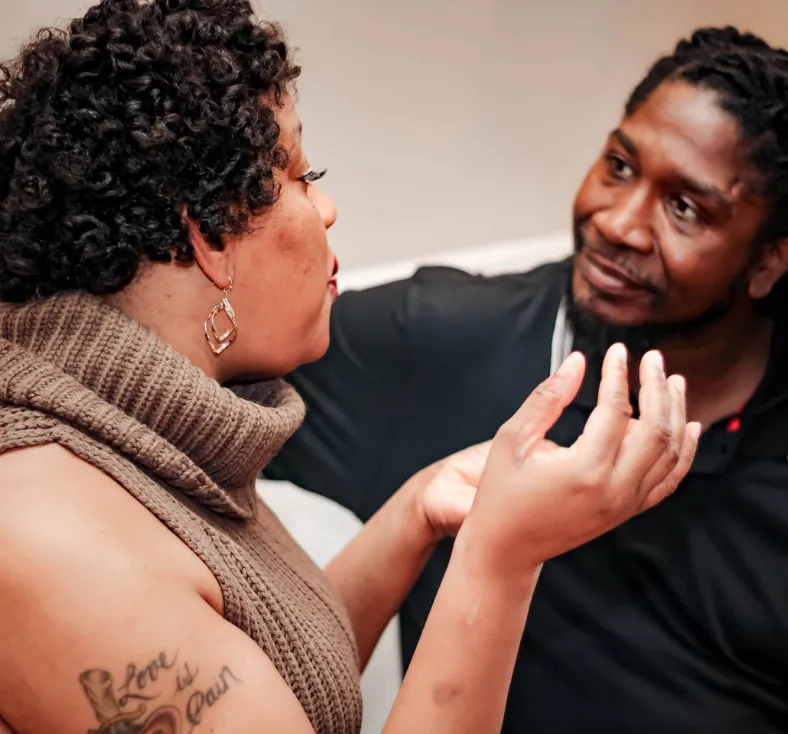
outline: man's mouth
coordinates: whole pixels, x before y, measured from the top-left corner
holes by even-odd
[[[647,291],[653,292],[653,286],[588,248],[584,247],[580,253],[578,266],[584,278],[597,290],[606,295],[624,297],[640,294]]]

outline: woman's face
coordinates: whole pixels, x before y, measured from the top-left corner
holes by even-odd
[[[327,242],[327,231],[336,220],[337,212],[331,198],[309,179],[311,168],[301,144],[301,123],[291,99],[287,98],[277,115],[281,130],[280,142],[289,153],[289,168],[276,174],[280,189],[278,199],[271,210],[251,222],[250,232],[225,243],[232,251],[233,288],[229,297],[238,318],[238,337],[233,346],[219,358],[230,357],[238,365],[232,371],[240,376],[269,377],[286,374],[301,364],[317,360],[324,355],[328,347],[330,310],[337,293],[335,276],[339,265]]]

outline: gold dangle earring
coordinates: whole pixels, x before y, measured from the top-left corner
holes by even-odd
[[[233,287],[233,280],[230,276],[228,286],[223,289],[223,297],[221,302],[213,308],[206,320],[204,325],[206,338],[211,349],[215,355],[219,355],[229,347],[236,340],[238,329],[238,324],[234,310],[228,299],[228,295]],[[230,328],[220,334],[216,323],[216,318],[222,311],[230,321]]]

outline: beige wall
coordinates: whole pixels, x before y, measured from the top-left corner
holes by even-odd
[[[331,169],[325,184],[339,205],[340,217],[332,238],[345,267],[566,229],[574,189],[619,114],[624,97],[652,60],[697,25],[729,22],[753,29],[774,42],[788,45],[788,2],[781,0],[558,0],[259,0],[266,16],[284,22],[306,70],[301,85],[301,110],[306,126],[306,148],[314,163]],[[88,4],[77,0],[1,0],[4,6],[0,48],[4,56],[33,27],[67,16]]]
[[[574,191],[619,115],[625,97],[657,55],[670,49],[677,38],[702,24],[732,23],[751,28],[774,42],[788,45],[788,3],[783,0],[484,0],[399,0],[395,3],[349,0],[263,0],[271,16],[285,21],[305,67],[301,107],[307,130],[306,144],[316,163],[330,166],[326,185],[337,201],[341,215],[332,240],[348,266],[566,229]]]

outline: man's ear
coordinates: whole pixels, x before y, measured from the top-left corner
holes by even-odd
[[[187,229],[189,240],[194,252],[195,262],[209,280],[222,290],[230,285],[232,274],[227,249],[219,249],[211,244],[205,234],[201,232],[198,222],[192,219],[184,212],[182,216],[182,220]]]
[[[788,271],[788,238],[780,238],[765,245],[760,258],[756,264],[751,270],[748,291],[750,298],[757,300],[763,299],[770,294],[775,285]]]

